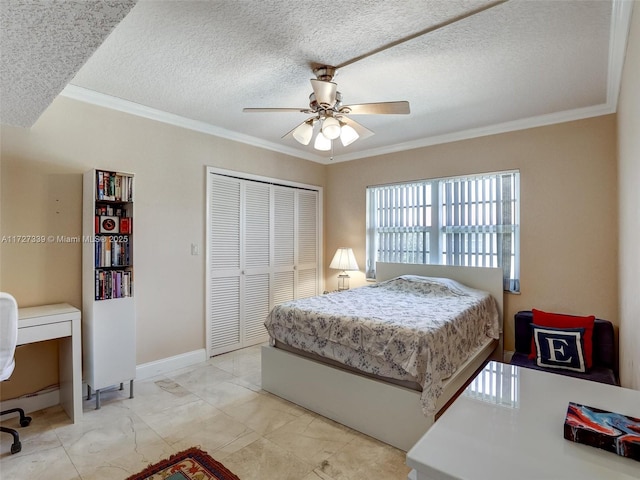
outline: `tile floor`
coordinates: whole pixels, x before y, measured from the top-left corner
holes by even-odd
[[[11,436],[4,434],[0,437],[0,479],[8,480],[45,478],[55,480],[123,479],[178,451],[197,445],[244,480],[406,480],[409,470],[405,463],[405,453],[261,390],[260,385],[260,345],[212,358],[201,364],[135,383],[135,399],[128,399],[128,389],[102,392],[102,408],[96,411],[94,401],[85,401],[83,421],[74,426],[59,406],[30,414],[34,419],[29,427],[20,429],[23,451],[14,455],[9,454]],[[10,426],[16,420],[2,422]]]

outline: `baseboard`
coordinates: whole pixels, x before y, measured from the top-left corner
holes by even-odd
[[[60,404],[60,399],[59,390],[57,389],[45,393],[35,394],[26,397],[22,397],[0,401],[0,409],[3,410],[14,408],[22,408],[27,413],[33,412],[54,406]],[[11,416],[18,416],[18,413],[5,416],[2,418],[11,418]]]
[[[508,362],[509,364],[514,353],[513,351],[504,351],[503,356],[503,362],[508,364]]]
[[[172,371],[177,369],[186,367],[207,361],[206,350],[204,349],[200,349],[194,351],[143,364],[138,365],[136,368],[136,380],[143,380]]]
[[[136,380],[142,380],[166,373],[171,371],[204,362],[207,358],[205,349],[198,350],[139,365],[136,368]],[[46,392],[34,394],[33,395],[0,401],[0,409],[22,408],[25,412],[29,413],[51,407],[60,404],[60,394],[58,389]],[[86,384],[83,383],[82,391],[86,391]],[[8,414],[6,418],[11,418]]]

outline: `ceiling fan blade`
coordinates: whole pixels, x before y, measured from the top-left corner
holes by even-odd
[[[282,135],[281,139],[285,139],[287,137],[292,137],[293,131],[301,125],[302,124],[299,124],[288,132],[286,134]]]
[[[409,101],[397,101],[395,102],[388,102],[372,103],[349,105],[344,106],[340,109],[347,111],[351,115],[372,114],[409,114],[410,110]]]
[[[260,113],[279,112],[283,113],[284,112],[308,113],[314,113],[308,108],[243,108],[243,112],[248,113]]]
[[[315,96],[316,100],[321,106],[326,107],[331,107],[335,104],[336,98],[337,84],[333,82],[324,81],[315,79],[310,79]]]
[[[303,124],[307,122],[306,121],[297,125],[292,129],[281,137],[283,139],[287,137],[293,137],[293,132]]]
[[[374,135],[374,132],[368,129],[359,123],[345,116],[341,116],[340,121],[345,123],[353,128],[358,134],[360,139],[364,139]]]

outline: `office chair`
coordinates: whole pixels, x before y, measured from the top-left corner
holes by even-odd
[[[0,292],[0,381],[5,381],[10,377],[14,369],[15,365],[14,355],[17,342],[18,326],[18,308],[16,300],[8,293]],[[0,431],[13,435],[13,443],[11,446],[11,455],[21,451],[21,444],[18,432],[13,429],[0,426]],[[0,416],[12,413],[19,413],[20,417],[20,426],[25,427],[31,423],[31,417],[26,416],[24,410],[20,408],[12,408],[0,412]]]

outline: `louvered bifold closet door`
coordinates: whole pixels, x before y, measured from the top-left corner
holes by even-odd
[[[295,215],[296,189],[274,185],[273,192],[274,243],[273,248],[273,306],[277,305],[295,298],[294,286],[295,250]]]
[[[212,167],[208,172],[208,225],[207,252],[208,256],[207,275],[208,282],[207,303],[207,354],[211,356],[267,341],[268,337],[264,324],[271,308],[284,302],[317,294],[319,290],[319,245],[321,234],[318,190],[274,184],[270,181],[236,177],[231,173],[214,172]]]
[[[209,200],[210,224],[209,253],[209,308],[208,317],[210,350],[208,355],[214,355],[240,348],[242,342],[240,328],[240,261],[241,255],[240,246],[241,230],[240,226],[241,212],[241,184],[239,180],[210,174],[209,181],[210,196]]]
[[[264,322],[269,312],[270,302],[270,251],[271,247],[270,234],[270,193],[271,187],[267,184],[252,182],[245,182],[244,221],[244,254],[242,260],[242,302],[241,306],[242,320],[241,325],[243,346],[254,345],[268,340],[268,334],[264,326]]]
[[[296,298],[302,298],[317,295],[319,290],[318,253],[319,248],[318,241],[318,191],[299,190],[296,192],[297,198],[297,246],[296,250],[297,256],[297,265]]]

